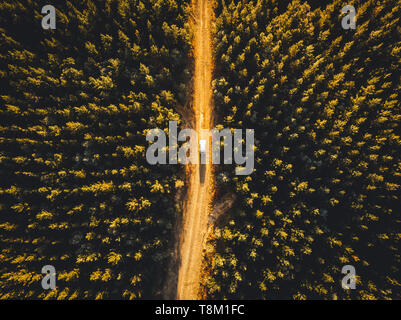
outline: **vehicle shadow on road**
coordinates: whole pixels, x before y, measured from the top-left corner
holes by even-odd
[[[199,167],[200,179],[200,181],[203,185],[205,178],[206,164],[200,164]]]

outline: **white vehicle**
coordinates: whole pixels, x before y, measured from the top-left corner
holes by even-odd
[[[206,160],[206,140],[202,140],[202,139],[199,141],[200,145],[200,160],[201,164],[204,164]]]

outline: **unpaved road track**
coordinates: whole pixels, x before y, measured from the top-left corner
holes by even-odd
[[[213,173],[210,159],[207,159],[206,165],[190,165],[190,169],[189,186],[183,215],[182,232],[180,239],[180,264],[178,276],[177,293],[177,299],[199,299],[201,267],[204,244],[207,231],[210,206],[213,190]],[[206,134],[201,132],[201,129],[210,129],[212,125],[212,90],[211,86],[212,70],[212,54],[210,28],[211,18],[213,13],[209,0],[193,0],[192,6],[195,18],[194,26],[195,30],[194,41],[194,57],[195,61],[193,106],[195,121],[195,128],[198,134],[199,139],[208,139]]]

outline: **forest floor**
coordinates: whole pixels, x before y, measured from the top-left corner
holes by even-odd
[[[179,250],[180,260],[177,289],[177,299],[198,299],[200,295],[200,278],[203,253],[207,236],[210,208],[214,187],[213,171],[209,155],[205,164],[189,165],[189,183],[184,208]],[[194,61],[195,65],[193,107],[195,128],[200,139],[206,139],[210,145],[208,134],[201,129],[209,130],[213,125],[212,108],[212,90],[211,86],[213,62],[212,60],[211,21],[213,13],[210,0],[194,0],[192,4],[194,15]]]

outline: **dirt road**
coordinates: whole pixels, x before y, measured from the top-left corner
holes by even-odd
[[[180,264],[178,276],[177,295],[177,299],[195,299],[199,298],[201,266],[204,243],[206,237],[211,198],[213,191],[213,175],[211,162],[209,156],[205,165],[190,165],[189,187],[183,215],[182,232],[180,239]],[[194,71],[194,95],[193,104],[196,130],[198,134],[199,139],[207,139],[207,134],[201,132],[201,129],[210,129],[212,125],[212,90],[211,86],[212,70],[213,63],[212,58],[210,27],[212,13],[211,3],[207,0],[193,0],[192,6],[195,18],[194,26],[195,30],[194,43],[195,73]]]

